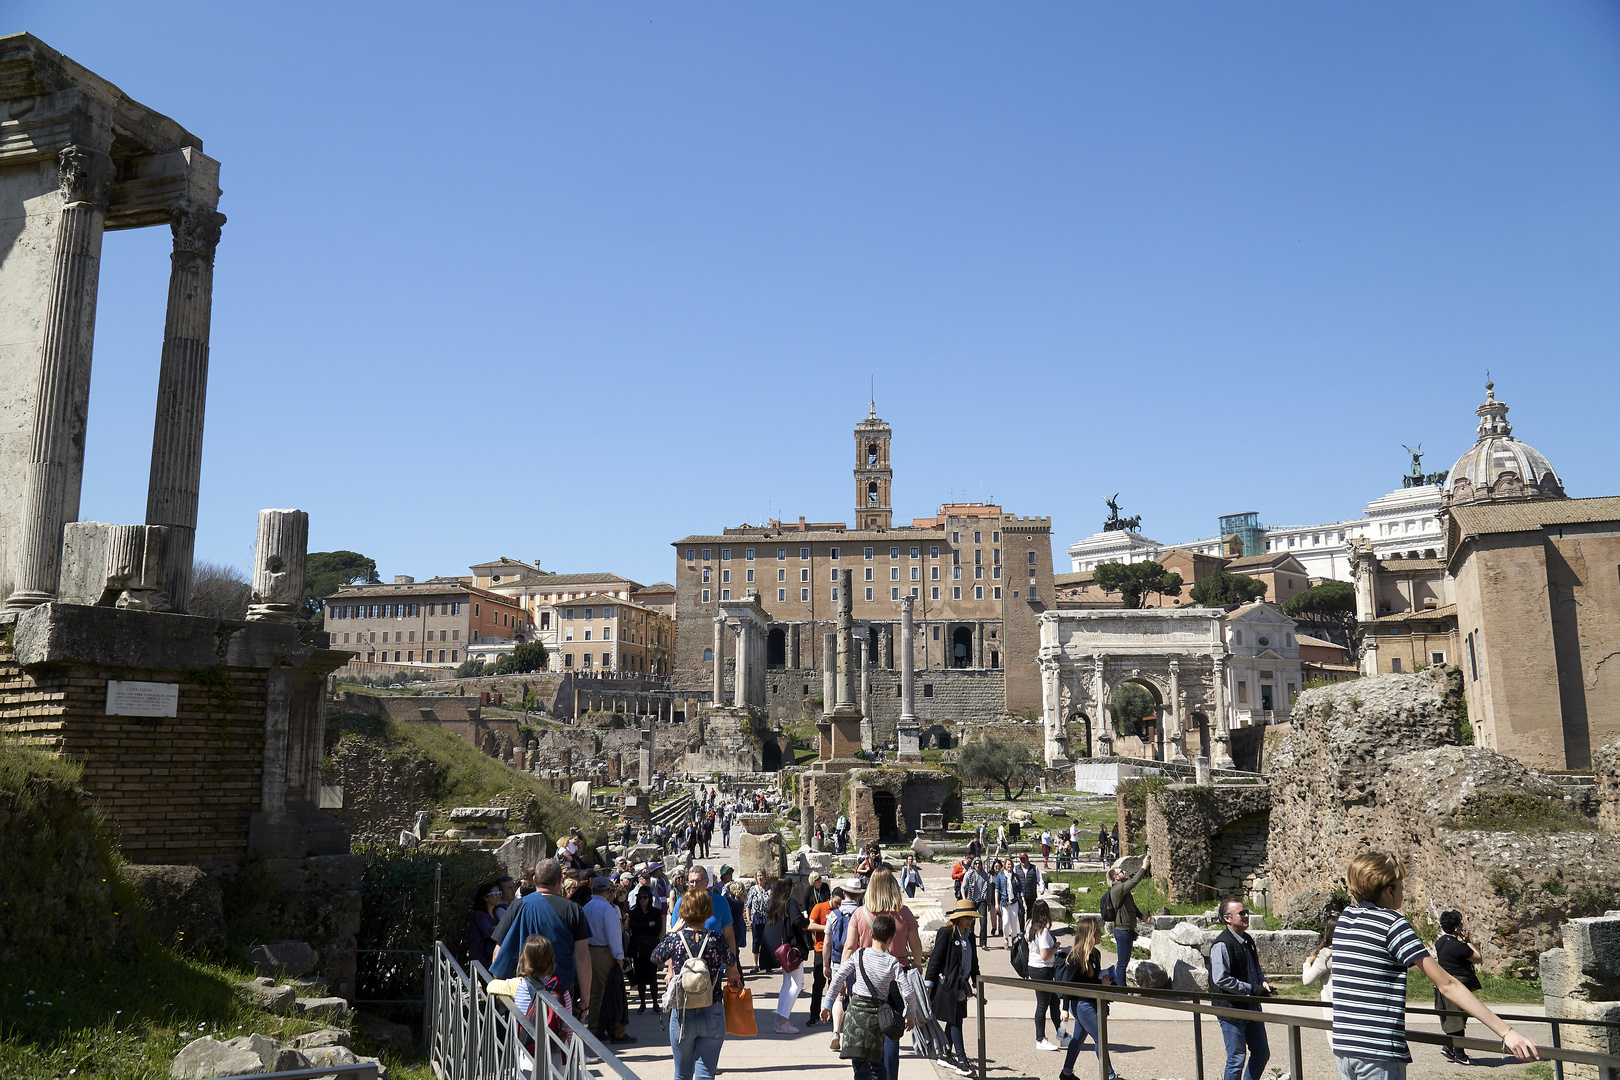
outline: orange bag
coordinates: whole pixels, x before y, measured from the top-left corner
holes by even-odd
[[[753,995],[747,987],[737,987],[727,984],[723,989],[723,1000],[727,1034],[737,1036],[755,1036],[758,1032],[753,1005]]]

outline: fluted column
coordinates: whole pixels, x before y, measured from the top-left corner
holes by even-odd
[[[714,662],[712,692],[712,701],[715,708],[725,704],[723,678],[723,667],[725,651],[725,617],[716,615],[714,624],[713,658]]]
[[[837,634],[828,632],[823,639],[823,698],[822,715],[830,715],[834,709],[836,700],[836,681],[838,657],[837,650]]]
[[[1170,689],[1167,703],[1169,718],[1169,756],[1171,760],[1185,760],[1185,717],[1181,707],[1181,697],[1179,685],[1179,662],[1173,658],[1168,664]]]
[[[198,505],[208,368],[214,255],[225,218],[212,207],[187,204],[175,208],[172,223],[173,249],[148,490],[147,523],[170,527],[165,582],[171,609],[181,613],[188,609]]]
[[[852,593],[852,571],[842,569],[839,573],[839,596],[837,614],[837,648],[838,671],[836,712],[854,712],[855,672],[856,654],[853,642]]]
[[[113,166],[108,155],[84,146],[69,146],[58,154],[58,173],[63,202],[57,225],[33,413],[31,439],[13,571],[13,586],[5,605],[8,610],[21,610],[55,599],[59,586],[63,525],[77,518],[77,494],[69,490],[74,447],[82,447],[89,381],[101,243]]]
[[[247,620],[289,623],[298,619],[304,589],[308,539],[308,513],[295,509],[264,509],[259,512],[251,600],[247,614]]]
[[[914,722],[916,718],[914,708],[914,677],[915,673],[914,650],[914,599],[908,595],[901,599],[901,722]]]
[[[752,637],[747,619],[739,619],[736,634],[737,638],[736,659],[734,681],[734,703],[739,706],[749,705],[749,681],[751,673],[750,667],[752,647]]]

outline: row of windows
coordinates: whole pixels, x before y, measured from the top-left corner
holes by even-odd
[[[336,619],[393,617],[397,618],[418,617],[420,605],[413,603],[383,604],[331,605],[329,618]],[[427,615],[460,615],[461,602],[431,603],[427,605]]]
[[[612,626],[603,626],[601,632],[599,640],[607,641],[612,639]],[[566,626],[564,630],[564,641],[574,641],[574,626]],[[592,640],[592,628],[583,628],[583,640],[588,641]]]
[[[985,600],[985,586],[974,586],[972,599]],[[952,600],[963,600],[963,586],[952,586]],[[806,603],[810,602],[810,588],[800,588],[799,602]],[[930,589],[930,600],[941,600],[941,588],[933,585]],[[889,600],[898,601],[901,597],[901,587],[891,587]],[[776,598],[779,603],[787,602],[787,589],[778,589]],[[701,591],[701,602],[711,603],[711,590],[705,589]],[[1003,597],[1001,587],[993,587],[991,599],[999,600]],[[720,595],[720,602],[730,602],[731,590],[723,589]],[[865,588],[865,601],[874,601],[875,589]],[[830,601],[837,602],[839,598],[839,589],[835,587],[830,590]],[[912,598],[920,597],[920,588],[914,585],[909,591]],[[1036,590],[1032,586],[1029,599],[1036,599]],[[565,640],[572,640],[572,631],[570,627]],[[585,631],[585,640],[590,640],[590,630]]]
[[[601,608],[601,619],[610,620],[614,618],[616,613],[616,608],[611,606]],[[576,608],[570,607],[565,609],[565,619],[571,621],[576,619]],[[593,620],[593,607],[584,607],[583,612],[583,620],[588,621]]]
[[[799,558],[802,562],[811,559],[811,547],[799,547]],[[875,547],[863,547],[862,559],[873,560],[876,551]],[[686,561],[690,563],[697,561],[697,549],[689,548],[685,552]],[[705,562],[712,561],[712,548],[701,548],[701,560]],[[732,555],[730,548],[721,548],[719,561],[731,561]],[[756,548],[744,548],[745,561],[754,561],[756,557]],[[920,545],[911,545],[909,549],[909,558],[920,559]],[[901,547],[890,546],[889,559],[901,559]],[[841,559],[841,548],[836,546],[829,549],[830,559],[837,560]],[[940,557],[940,546],[934,545],[929,547],[929,558],[936,559]],[[788,548],[777,548],[776,561],[786,561]],[[999,543],[999,531],[992,533],[992,543]],[[974,532],[974,544],[981,543],[981,533]],[[998,547],[994,552],[994,561],[1000,562],[1000,552]],[[1029,552],[1028,557],[1032,564],[1035,560],[1035,552]],[[959,534],[953,532],[953,543],[959,542]],[[975,551],[975,562],[980,561],[980,552]],[[953,551],[953,559],[958,554]]]
[[[421,662],[428,663],[434,662],[433,650],[424,650]],[[403,662],[416,662],[414,651],[405,651],[403,655]],[[448,650],[448,662],[458,662],[458,650]],[[446,650],[438,650],[437,662],[446,662]],[[393,662],[401,662],[402,656],[401,652],[396,650],[393,654]],[[376,662],[376,654],[367,653],[367,662]],[[387,651],[385,649],[381,655],[381,662],[389,662]]]
[[[416,641],[416,631],[393,632],[393,642],[398,643]],[[373,631],[368,633],[357,633],[352,635],[356,643],[377,643],[377,632]],[[459,641],[459,629],[449,631],[441,630],[437,631],[437,640],[442,641],[452,640]],[[383,631],[381,637],[382,644],[390,643],[390,631]],[[435,631],[426,631],[424,640],[429,641],[435,640]],[[351,633],[343,633],[342,644],[350,644]]]

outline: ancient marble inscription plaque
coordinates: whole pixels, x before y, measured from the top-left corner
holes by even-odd
[[[108,680],[105,715],[156,717],[177,717],[179,684],[137,681]]]

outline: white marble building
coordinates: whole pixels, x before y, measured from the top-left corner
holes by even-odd
[[[1398,489],[1367,504],[1362,517],[1315,525],[1269,527],[1263,534],[1264,552],[1286,551],[1298,558],[1313,579],[1352,581],[1349,542],[1361,536],[1371,541],[1378,559],[1439,557],[1444,546],[1438,515],[1441,493],[1439,484]],[[1208,537],[1184,543],[1164,544],[1133,532],[1108,531],[1095,534],[1068,547],[1072,572],[1088,570],[1103,562],[1132,562],[1160,559],[1172,548],[1216,556],[1222,554],[1222,537]]]

